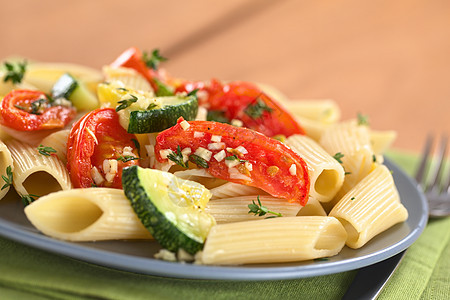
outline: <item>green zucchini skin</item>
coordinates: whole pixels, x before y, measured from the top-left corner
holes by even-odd
[[[176,125],[178,118],[181,117],[188,121],[196,118],[198,110],[198,105],[196,97],[190,97],[187,101],[176,105],[171,105],[165,106],[159,109],[130,111],[129,123],[127,131],[130,133],[148,133],[159,132]]]
[[[150,199],[139,179],[139,168],[136,166],[132,166],[127,168],[123,169],[122,178],[124,193],[129,200],[133,209],[142,223],[159,243],[164,248],[172,252],[177,253],[180,248],[193,255],[203,249],[203,244],[188,237],[164,216],[163,212],[159,211],[157,207],[153,201],[163,200],[165,199]]]
[[[58,98],[64,98],[69,99],[73,92],[78,86],[78,82],[71,75],[67,73],[64,73],[58,80],[54,85],[51,92],[53,98],[57,99]]]

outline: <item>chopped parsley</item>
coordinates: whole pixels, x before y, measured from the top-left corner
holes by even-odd
[[[21,195],[21,200],[25,207],[26,206],[30,204],[36,200],[39,196],[37,195],[31,194],[27,194],[29,195]]]
[[[237,155],[233,155],[225,157],[225,160],[237,160],[241,163],[249,162],[247,161],[249,160],[245,160],[239,159]]]
[[[137,97],[131,94],[129,94],[131,98],[126,99],[118,101],[118,102],[120,105],[115,108],[116,112],[117,112],[124,109],[128,107],[133,103],[135,103],[138,99]]]
[[[37,115],[41,115],[46,108],[48,100],[45,98],[41,98],[37,100],[32,102],[30,108],[30,113],[33,114]]]
[[[376,155],[372,155],[372,160],[374,163],[378,161],[377,160]]]
[[[219,110],[208,110],[207,115],[207,121],[213,121],[217,122],[230,124],[230,120],[225,116],[225,111]]]
[[[338,152],[332,157],[335,159],[341,164],[343,163],[342,159],[344,156],[345,155],[340,152]]]
[[[143,60],[148,67],[154,69],[152,70],[157,70],[161,62],[167,61],[167,58],[164,57],[160,55],[159,50],[160,49],[154,49],[151,54],[151,56],[149,53],[145,52],[143,54]]]
[[[355,197],[351,197],[350,200],[355,200],[356,198]]]
[[[150,110],[154,109],[158,107],[158,105],[154,103],[150,103],[146,109],[146,110]]]
[[[11,166],[9,165],[6,169],[6,176],[4,175],[2,175],[2,179],[3,179],[5,183],[2,187],[1,190],[2,190],[12,185],[13,179],[13,175]]]
[[[252,204],[249,204],[248,207],[250,209],[248,213],[252,213],[256,216],[263,216],[267,214],[271,214],[274,216],[265,217],[267,218],[282,217],[282,214],[271,211],[266,207],[262,205],[260,200],[260,196],[258,194],[257,198],[258,204],[256,204],[254,200],[252,200]]]
[[[363,125],[368,126],[369,124],[369,119],[367,115],[364,115],[360,113],[357,114],[357,119],[358,125]]]
[[[188,168],[188,161],[184,162],[183,155],[181,152],[181,149],[179,145],[178,145],[176,151],[171,151],[173,152],[168,155],[167,154],[167,158],[172,161],[184,168]]]
[[[115,160],[120,161],[121,161],[125,163],[126,162],[134,160],[137,160],[141,158],[129,155],[124,155],[126,156],[120,156]]]
[[[265,111],[270,113],[274,110],[268,106],[267,105],[262,99],[258,97],[255,103],[251,103],[245,108],[244,113],[246,114],[253,119],[257,119],[261,117]]]
[[[50,147],[44,146],[42,144],[37,148],[39,153],[45,156],[51,156],[52,153],[56,153],[57,152],[54,148]]]
[[[27,60],[22,63],[18,62],[15,64],[7,62],[3,62],[6,69],[6,75],[3,79],[3,82],[11,81],[14,84],[21,83],[23,79],[26,70]]]
[[[193,162],[194,163],[198,166],[204,168],[209,168],[209,165],[207,161],[201,157],[195,154],[191,154],[189,157],[189,161]]]

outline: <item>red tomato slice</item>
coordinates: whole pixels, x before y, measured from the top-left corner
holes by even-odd
[[[185,91],[190,92],[195,89],[199,89],[203,94],[198,92],[199,104],[205,106],[209,109],[223,111],[225,115],[229,120],[236,119],[241,120],[245,127],[258,131],[270,137],[277,135],[284,135],[287,137],[294,134],[305,134],[304,130],[298,123],[292,115],[273,99],[264,93],[256,86],[247,82],[232,82],[224,84],[214,78],[208,85],[202,82],[182,82],[176,89],[177,92]]]
[[[306,163],[300,156],[280,142],[255,131],[249,129],[237,127],[222,123],[205,121],[194,121],[186,122],[190,125],[188,128],[181,117],[178,124],[162,132],[157,136],[155,150],[156,158],[161,162],[167,162],[168,158],[162,158],[160,151],[168,149],[176,153],[178,145],[181,150],[188,148],[192,149],[190,159],[193,159],[192,154],[200,155],[203,150],[198,148],[209,149],[211,158],[204,161],[209,166],[205,169],[213,176],[233,182],[257,187],[262,189],[274,196],[284,198],[292,202],[297,201],[303,205],[307,204],[310,180]],[[220,142],[211,141],[212,136],[220,136]],[[231,158],[223,158],[224,155]]]
[[[147,67],[143,59],[143,54],[139,49],[135,47],[131,47],[123,52],[114,62],[109,65],[115,67],[125,67],[133,69],[145,77],[155,91],[158,90],[158,86],[155,82],[154,77],[162,81],[162,77],[159,72]]]
[[[137,140],[135,135],[129,133],[120,125],[118,115],[113,108],[101,108],[90,112],[85,115],[73,126],[68,138],[67,153],[68,168],[72,184],[77,188],[82,188],[96,186],[118,188],[122,188],[121,176],[123,167],[139,164],[138,153],[135,142],[132,140]],[[107,173],[103,166],[104,160],[116,160],[118,164],[117,172],[112,180],[107,180]],[[99,184],[95,184],[91,171],[95,166],[103,178],[105,180]],[[131,151],[134,155],[124,155],[124,147],[131,147]]]
[[[20,131],[28,131],[63,128],[66,125],[75,117],[76,113],[75,108],[58,105],[51,105],[50,101],[44,93],[40,91],[28,90],[13,90],[5,96],[1,102],[1,106],[0,123],[5,126]]]

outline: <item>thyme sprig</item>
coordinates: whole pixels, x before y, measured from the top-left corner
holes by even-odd
[[[274,110],[268,106],[267,105],[262,99],[258,97],[255,103],[251,103],[245,108],[244,113],[246,114],[253,119],[257,119],[261,117],[265,111],[270,113]]]
[[[152,70],[157,70],[159,66],[160,63],[168,60],[167,58],[160,55],[159,50],[160,49],[155,49],[149,54],[148,52],[144,52],[143,55],[143,60],[148,67],[154,69]]]
[[[124,155],[126,156],[120,156],[115,160],[120,161],[121,161],[125,163],[126,162],[134,160],[138,160],[141,158],[129,155]]]
[[[29,195],[21,195],[21,200],[25,207],[26,206],[30,204],[36,200],[39,196],[37,195],[31,194],[27,194]]]
[[[338,152],[332,157],[335,159],[341,164],[343,163],[342,159],[344,156],[345,155],[340,152]]]
[[[6,75],[3,79],[4,82],[10,81],[14,84],[21,83],[23,79],[24,75],[26,71],[27,61],[25,61],[22,63],[18,62],[15,64],[7,62],[3,62],[6,69],[7,70]]]
[[[45,156],[51,156],[52,153],[56,153],[57,152],[54,148],[45,146],[44,147],[41,143],[38,148],[37,147],[39,153]]]
[[[249,204],[248,207],[250,209],[248,213],[252,213],[256,216],[263,216],[267,214],[271,214],[274,216],[265,217],[267,218],[282,217],[282,214],[280,213],[275,212],[271,211],[266,207],[262,205],[260,200],[260,196],[258,194],[257,199],[258,203],[257,205],[253,199],[252,204]]]
[[[188,168],[188,161],[184,162],[183,155],[181,152],[181,149],[179,145],[178,144],[176,151],[171,151],[173,152],[168,155],[167,154],[167,158],[172,161],[184,168]]]
[[[137,102],[138,98],[135,96],[131,94],[129,94],[130,98],[121,100],[117,102],[120,104],[120,105],[115,108],[116,112],[120,111],[121,110],[125,109],[134,103]]]
[[[13,179],[13,175],[11,165],[9,165],[6,169],[6,176],[4,175],[2,175],[2,178],[5,183],[2,187],[1,190],[2,190],[12,185]]]
[[[209,168],[209,165],[207,161],[201,157],[195,154],[191,154],[189,157],[189,161],[193,162],[194,163],[198,166],[202,168]]]

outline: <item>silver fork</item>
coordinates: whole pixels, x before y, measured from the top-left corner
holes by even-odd
[[[431,135],[428,135],[419,165],[415,178],[417,182],[424,192],[428,201],[429,207],[429,217],[434,218],[444,217],[450,215],[450,171],[446,173],[445,162],[447,150],[448,138],[446,134],[441,138],[438,155],[435,159],[435,164],[432,163],[433,158],[431,154],[435,138]],[[360,269],[354,279],[344,296],[341,300],[356,299],[376,299],[400,263],[406,251],[405,250],[388,259],[367,267]],[[430,168],[433,164],[434,169]]]

